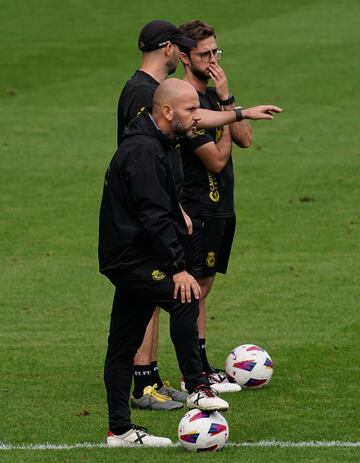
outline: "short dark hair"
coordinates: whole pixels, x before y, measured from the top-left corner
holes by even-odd
[[[179,32],[186,37],[193,39],[196,43],[201,40],[211,37],[215,37],[216,39],[216,34],[215,29],[211,26],[199,20],[192,20],[182,24],[179,28]],[[180,46],[180,50],[188,55],[190,50],[188,47]]]

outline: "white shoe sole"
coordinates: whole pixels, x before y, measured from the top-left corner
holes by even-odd
[[[132,447],[138,448],[151,447],[167,447],[172,445],[172,443],[170,439],[168,439],[164,438],[164,441],[160,442],[148,443],[141,444],[139,443],[129,442],[125,440],[114,438],[107,438],[107,447],[111,448]]]
[[[196,408],[200,410],[207,411],[227,411],[229,407],[228,403],[224,401],[222,401],[223,403],[216,405],[215,403],[213,404],[211,403],[207,405],[195,404],[191,401],[187,401],[186,403],[187,407],[191,409]]]
[[[226,383],[219,383],[211,384],[211,388],[215,390],[215,391],[219,393],[234,392],[239,392],[242,390],[241,386],[235,383],[232,383],[228,382]]]

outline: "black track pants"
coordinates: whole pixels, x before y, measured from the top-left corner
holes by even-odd
[[[191,391],[199,384],[208,383],[203,374],[199,350],[197,320],[199,310],[198,303],[195,299],[190,303],[181,303],[179,299],[173,299],[174,284],[171,278],[167,277],[159,281],[149,279],[121,280],[117,282],[112,308],[108,346],[105,363],[104,377],[106,388],[109,413],[109,428],[113,433],[118,434],[118,430],[131,425],[130,413],[128,401],[131,387],[133,359],[142,342],[147,325],[157,305],[170,313],[170,335],[175,348],[176,354],[180,369],[184,377],[187,389]]]

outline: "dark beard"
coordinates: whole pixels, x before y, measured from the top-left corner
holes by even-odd
[[[208,82],[210,78],[209,76],[202,71],[198,71],[198,70],[191,68],[191,71],[194,76],[199,80]]]
[[[191,133],[186,133],[182,135],[178,135],[178,139],[183,140],[190,140],[192,139],[194,135],[193,136],[193,132]]]
[[[186,138],[191,137],[192,131],[191,127],[186,129],[176,118],[172,123],[172,128],[178,138]]]

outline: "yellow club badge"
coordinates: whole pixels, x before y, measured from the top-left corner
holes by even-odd
[[[167,275],[163,272],[159,270],[155,270],[153,271],[152,272],[152,276],[153,280],[160,281],[158,280],[163,280],[166,276]]]
[[[206,258],[206,265],[211,268],[213,268],[214,267],[216,262],[215,253],[213,252],[208,252],[208,254]]]

